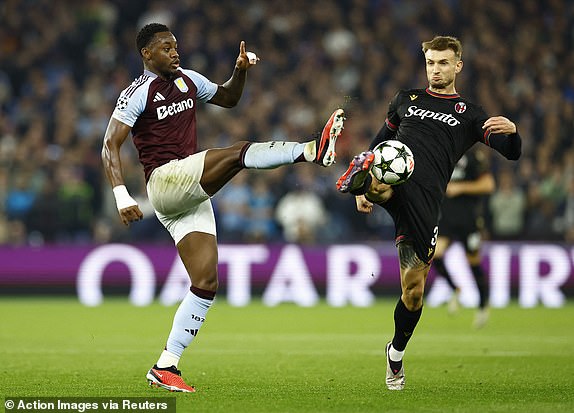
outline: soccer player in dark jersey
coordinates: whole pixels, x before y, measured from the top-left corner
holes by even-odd
[[[512,161],[518,159],[521,153],[521,139],[513,122],[502,116],[488,117],[480,107],[461,97],[455,89],[455,78],[463,68],[461,43],[458,39],[448,36],[438,36],[422,44],[428,83],[427,89],[400,90],[391,102],[384,125],[371,143],[371,149],[384,140],[395,139],[406,144],[413,152],[415,163],[414,173],[409,180],[399,185],[391,186],[377,181],[370,172],[374,157],[371,151],[363,152],[355,157],[347,170],[337,181],[338,191],[355,194],[358,212],[371,213],[374,203],[383,206],[394,219],[399,262],[402,293],[394,311],[395,331],[392,340],[386,347],[387,362],[386,385],[389,390],[403,390],[405,382],[403,357],[406,346],[421,316],[425,283],[436,246],[441,203],[450,177],[457,161],[477,141],[493,148]]]
[[[228,147],[197,152],[196,120],[195,112],[198,102],[205,102],[228,108],[235,106],[241,97],[246,78],[246,71],[258,61],[246,51],[244,42],[240,42],[240,49],[231,78],[220,86],[195,71],[181,68],[176,39],[166,25],[153,23],[143,27],[137,35],[136,45],[144,66],[144,73],[121,93],[105,133],[102,152],[103,166],[114,193],[117,207],[122,222],[127,225],[142,218],[143,214],[125,187],[120,156],[120,148],[130,133],[144,169],[148,196],[158,218],[174,239],[178,252],[191,280],[191,288],[177,309],[164,351],[146,376],[151,385],[173,391],[194,392],[195,388],[184,382],[177,367],[183,352],[197,334],[214,299],[218,285],[216,227],[210,198],[244,168],[267,169],[299,162],[312,162],[328,167],[335,161],[335,141],[342,133],[344,117],[343,109],[335,109],[318,138],[305,142],[277,142],[255,143],[240,141]]]
[[[438,276],[442,276],[453,290],[449,303],[449,312],[455,312],[458,307],[458,294],[460,290],[453,280],[443,260],[444,254],[454,241],[460,241],[464,246],[467,260],[469,264],[479,292],[479,307],[474,320],[474,326],[481,329],[488,320],[488,283],[481,265],[481,258],[480,249],[484,224],[483,210],[484,206],[484,197],[495,190],[495,181],[493,175],[489,170],[485,155],[475,146],[458,160],[446,189],[446,195],[443,201],[439,226],[439,234],[433,260],[433,266]]]

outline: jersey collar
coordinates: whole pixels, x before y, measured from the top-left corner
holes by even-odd
[[[425,91],[430,95],[434,97],[446,99],[458,98],[461,96],[457,93],[453,94],[440,94],[432,91],[427,87]]]
[[[158,77],[158,75],[151,71],[147,69],[144,69],[144,75],[149,76],[149,77],[154,78]]]
[[[157,74],[147,69],[144,69],[144,75],[146,75],[152,78],[155,78],[160,77]],[[181,68],[176,69],[180,72],[181,72]]]

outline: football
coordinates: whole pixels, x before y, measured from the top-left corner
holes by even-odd
[[[395,140],[388,140],[382,142],[376,146],[373,150],[375,157],[372,165],[371,172],[375,178],[381,182],[391,185],[397,185],[402,183],[409,179],[414,170],[414,157],[411,150],[402,142]]]

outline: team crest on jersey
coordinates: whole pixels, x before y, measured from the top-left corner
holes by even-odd
[[[457,102],[455,105],[455,111],[460,114],[461,114],[465,112],[467,107],[465,103],[463,102]]]
[[[180,77],[175,80],[175,83],[179,90],[184,93],[188,91],[189,89],[182,77]]]

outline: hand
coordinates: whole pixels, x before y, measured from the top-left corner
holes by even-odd
[[[240,44],[240,51],[238,56],[236,60],[236,64],[235,67],[240,70],[246,70],[252,66],[256,64],[256,62],[260,60],[257,56],[255,62],[250,62],[249,56],[247,54],[245,46],[245,41],[241,41]]]
[[[357,197],[356,195],[356,200],[357,210],[360,212],[367,213],[367,214],[372,212],[373,205],[374,204],[369,201],[368,201],[364,195],[358,195]]]
[[[137,204],[118,210],[119,214],[123,224],[127,226],[132,222],[138,221],[143,218],[143,214],[138,205]]]
[[[450,198],[453,197],[459,196],[461,193],[461,187],[458,182],[454,182],[452,181],[448,183],[446,190],[446,196]]]
[[[486,120],[481,129],[485,129],[494,134],[511,134],[516,133],[516,125],[511,121],[505,117],[501,116],[496,116],[490,118]]]

